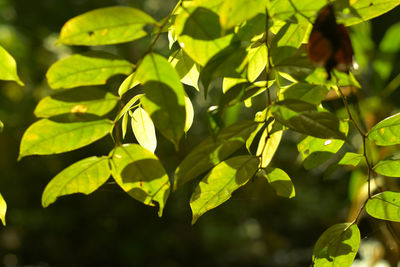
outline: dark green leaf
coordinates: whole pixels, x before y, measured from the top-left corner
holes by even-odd
[[[288,87],[284,88],[284,90],[280,92],[282,95],[283,99],[295,99],[300,100],[316,105],[320,104],[321,102],[329,91],[329,90],[330,89],[325,86],[321,85],[316,85],[305,83],[300,83],[294,83]]]

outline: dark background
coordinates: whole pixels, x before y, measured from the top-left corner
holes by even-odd
[[[61,198],[45,210],[41,205],[41,195],[45,186],[57,173],[77,160],[93,155],[106,155],[113,145],[112,140],[108,137],[84,149],[59,155],[45,156],[30,156],[17,162],[19,142],[25,129],[35,121],[33,110],[40,99],[51,92],[45,80],[45,74],[49,66],[62,56],[75,51],[82,51],[88,48],[56,46],[57,35],[64,23],[74,16],[96,8],[115,5],[127,5],[141,9],[160,20],[172,10],[175,0],[134,1],[130,0],[65,0],[61,1],[49,0],[28,1],[24,0],[0,0],[0,43],[16,58],[19,73],[26,86],[21,87],[12,82],[0,82],[0,118],[5,124],[4,132],[0,136],[0,191],[8,204],[7,227],[0,227],[0,265],[9,266],[306,266],[310,265],[313,246],[323,231],[333,224],[346,221],[350,202],[348,195],[350,171],[342,170],[329,178],[325,178],[326,166],[310,171],[303,170],[296,148],[297,135],[286,133],[272,165],[285,169],[292,179],[296,189],[296,198],[289,200],[278,197],[264,179],[256,178],[235,193],[228,202],[202,216],[195,225],[191,226],[191,212],[189,206],[189,198],[196,181],[190,183],[172,195],[168,201],[162,218],[158,218],[156,209],[142,204],[131,198],[116,185],[111,180],[89,196],[73,195]],[[399,72],[399,64],[392,63],[393,69],[386,79],[374,73],[373,62],[379,55],[379,43],[389,26],[400,21],[400,9],[398,8],[372,21],[370,39],[373,45],[362,51],[368,62],[356,72],[365,90],[365,96],[377,95]],[[161,137],[157,153],[168,171],[172,172],[187,153],[208,134],[205,124],[206,108],[213,100],[206,102],[196,95],[195,107],[198,112],[193,128],[178,153]],[[131,43],[102,48],[118,54],[134,62],[141,56],[150,41],[149,37]],[[379,222],[364,219],[360,225],[363,242],[382,239]],[[399,95],[395,91],[385,100],[391,111],[399,108]],[[119,84],[124,77],[115,77],[104,87],[116,94]],[[167,42],[164,35],[155,49],[162,53],[166,53]],[[390,56],[390,62],[399,62],[398,50]],[[240,112],[240,117],[251,118],[253,110]],[[398,254],[387,253],[387,257],[394,262]],[[126,142],[134,142],[133,134],[128,134]],[[195,96],[194,90],[187,88],[190,95]],[[350,29],[354,33],[359,29],[355,27]]]

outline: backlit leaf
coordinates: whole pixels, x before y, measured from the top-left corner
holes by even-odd
[[[249,181],[257,171],[259,163],[259,159],[257,157],[245,155],[247,156],[238,156],[227,160],[220,163],[216,166],[202,179],[192,195],[190,201],[190,205],[193,213],[192,224],[194,224],[201,215],[227,201],[235,190],[244,185]]]
[[[272,131],[274,126],[278,125],[278,123],[270,123],[264,130],[260,138],[256,154],[257,156],[261,156],[261,168],[265,168],[268,166],[272,159],[278,147],[282,137],[283,131],[284,130],[280,130]]]
[[[215,138],[211,137],[208,138],[195,147],[185,158],[176,169],[175,173],[174,190],[208,170],[226,158],[242,146],[243,146],[250,135],[257,127],[258,123],[251,121],[242,121],[221,130],[219,134]]]
[[[362,154],[355,153],[349,152],[348,151],[338,163],[340,165],[346,165],[357,166],[359,163],[364,157]]]
[[[392,156],[387,158],[379,161],[374,167],[374,171],[379,174],[391,177],[400,177],[400,159],[399,155],[394,155]]]
[[[400,222],[400,192],[385,191],[375,195],[367,201],[366,208],[367,213],[371,216],[379,219]]]
[[[103,184],[106,182],[110,175],[110,170],[108,161],[108,157],[95,157],[86,158],[71,165],[62,171],[51,180],[46,187],[42,196],[42,204],[44,208],[55,202],[58,197],[76,193],[90,194],[99,188]]]
[[[189,97],[187,96],[185,96],[185,105],[186,115],[185,126],[184,130],[186,134],[187,133],[191,127],[193,123],[194,117],[194,110],[193,105]]]
[[[121,96],[125,94],[126,92],[140,84],[140,83],[136,78],[136,74],[135,72],[126,77],[125,79],[121,84],[118,90],[118,94]]]
[[[280,196],[288,198],[293,198],[295,195],[295,189],[292,182],[290,178],[286,172],[278,168],[268,168],[264,170],[263,175],[268,181],[268,182],[273,188],[276,192],[277,195]]]
[[[368,138],[372,141],[374,141],[376,145],[385,146],[400,144],[400,113],[398,113],[385,119],[376,124],[368,133]]]
[[[40,120],[32,124],[25,132],[21,141],[19,159],[25,156],[32,155],[44,155],[55,154],[74,150],[92,143],[100,139],[110,132],[112,128],[112,122],[106,119],[97,119],[95,120],[86,120],[70,122],[60,121],[45,119]]]
[[[1,194],[0,195],[0,219],[3,225],[5,226],[6,224],[5,215],[6,217],[7,206],[6,202]]]
[[[150,117],[146,111],[140,107],[139,107],[132,113],[131,126],[134,134],[139,144],[143,147],[154,153],[157,146],[157,142],[154,125]]]
[[[13,57],[1,46],[0,47],[0,80],[5,80],[14,81],[18,83],[19,85],[23,86],[24,84],[20,79],[17,73],[17,68],[16,63]]]
[[[156,24],[156,21],[151,17],[145,13],[137,9],[129,7],[116,6],[97,9],[85,13],[75,17],[66,22],[62,28],[60,33],[59,42],[68,45],[105,45],[126,42],[141,38],[148,34],[142,28],[148,24]]]
[[[62,114],[71,113],[87,113],[102,116],[110,112],[116,105],[118,101],[118,97],[114,96],[114,95],[103,90],[91,87],[83,87],[81,88],[76,88],[69,90],[57,92],[55,94],[46,97],[41,100],[36,107],[34,112],[35,116],[45,118]]]
[[[220,20],[221,27],[225,29],[229,29],[253,17],[258,13],[265,12],[266,4],[269,0],[233,0],[231,1],[224,1],[221,8],[219,15],[220,16],[219,20]]]
[[[146,149],[136,144],[128,144],[116,147],[111,153],[112,157],[111,162],[111,168],[113,177],[120,187],[132,197],[147,205],[154,206],[157,201],[159,208],[158,214],[161,218],[164,207],[169,195],[170,189],[170,182],[165,170],[158,158],[152,153]]]
[[[248,49],[248,57],[247,74],[247,78],[250,82],[254,82],[259,76],[266,67],[268,61],[268,57],[267,50],[265,43],[260,44],[256,42],[256,43],[252,44]]]
[[[76,54],[60,60],[53,64],[48,70],[46,76],[50,87],[54,89],[67,88],[71,88],[80,86],[95,85],[101,85],[106,83],[109,78],[117,74],[123,74],[127,75],[131,73],[133,69],[133,64],[108,53],[95,51],[84,53]]]
[[[305,83],[300,83],[295,83],[285,88],[280,92],[282,100],[283,99],[296,99],[304,101],[313,104],[317,105],[321,103],[321,102],[329,91],[329,90],[330,89],[325,86],[321,85],[316,85]]]
[[[141,100],[144,109],[148,112],[156,127],[164,136],[175,144],[176,148],[184,132],[186,116],[185,107],[185,93],[179,77],[175,70],[165,58],[159,55],[151,53],[144,58],[137,70],[136,76],[137,80],[141,82],[145,95]]]
[[[120,111],[117,116],[114,122],[116,122],[126,114],[132,107],[136,102],[140,100],[140,98],[144,95],[142,94],[138,94],[131,98]]]
[[[177,72],[181,80],[181,82],[185,84],[194,87],[198,92],[199,90],[198,86],[199,72],[199,68],[198,64],[193,61],[187,54],[180,49],[176,51],[176,52],[172,54],[169,60]]]
[[[325,231],[316,242],[313,253],[313,266],[318,267],[350,267],[353,262],[359,247],[360,239],[360,232],[356,224],[351,225],[348,223],[340,223],[332,226]]]

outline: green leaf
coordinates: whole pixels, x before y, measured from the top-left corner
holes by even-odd
[[[247,59],[246,61],[247,53],[245,49],[238,46],[240,45],[236,43],[222,50],[210,59],[201,71],[200,74],[200,79],[205,89],[205,95],[207,92],[208,86],[212,80],[218,77],[243,78],[246,67]]]
[[[295,99],[307,102],[316,105],[320,104],[330,89],[323,85],[316,85],[305,83],[294,83],[287,87],[283,89],[280,93],[282,99]]]
[[[264,170],[263,175],[268,181],[268,182],[273,188],[276,192],[278,196],[280,196],[288,198],[293,198],[295,195],[295,189],[291,180],[287,173],[281,169],[277,168],[268,168]]]
[[[185,96],[185,105],[186,115],[185,126],[184,130],[186,134],[187,133],[191,127],[193,123],[194,117],[194,109],[191,101],[189,97],[187,96]]]
[[[126,135],[128,124],[129,117],[129,113],[125,113],[122,118],[121,125],[122,135],[122,139],[124,139]]]
[[[299,48],[303,42],[311,24],[307,23],[299,23],[301,24],[293,23],[286,23],[279,31],[274,38],[272,46],[281,47],[290,47]]]
[[[34,113],[36,117],[48,118],[49,117],[69,113],[84,113],[102,116],[110,112],[116,105],[119,98],[106,91],[91,87],[83,87],[81,88],[76,88],[69,90],[57,92],[55,94],[46,97],[41,100],[36,107]]]
[[[303,136],[298,142],[297,147],[303,161],[304,168],[308,170],[317,167],[329,159],[338,152],[341,147],[343,146],[344,142],[343,140],[331,139],[326,139],[318,138],[310,136]],[[341,121],[340,126],[341,131],[347,134],[348,130],[348,123]]]
[[[132,117],[131,122],[131,126],[134,134],[139,144],[143,147],[154,153],[157,146],[157,142],[154,124],[153,123],[150,117],[146,111],[140,107],[138,107],[131,116]]]
[[[146,149],[136,144],[128,144],[116,147],[111,153],[112,157],[111,162],[112,175],[120,187],[132,197],[141,202],[152,207],[157,201],[159,208],[158,214],[161,218],[164,207],[170,192],[170,184],[169,179],[165,170],[158,158],[152,153]]]
[[[267,49],[265,43],[260,44],[256,42],[256,43],[252,44],[248,49],[248,57],[247,74],[247,78],[250,82],[254,82],[260,75],[265,68],[266,68],[268,61],[268,56]]]
[[[386,31],[379,45],[379,50],[383,52],[390,53],[395,53],[400,50],[400,34],[399,36],[400,28],[400,22],[398,22],[389,27]]]
[[[117,74],[123,74],[127,75],[131,73],[133,69],[133,64],[108,53],[95,51],[73,55],[58,61],[49,68],[46,74],[47,79],[49,84],[52,89],[69,88],[91,85],[101,85],[106,83],[107,79]]]
[[[375,195],[370,199],[368,199],[366,206],[366,210],[369,215],[376,218],[389,221],[400,222],[400,192],[385,191]]]
[[[271,109],[271,110],[276,120],[293,130],[304,134],[320,138],[345,139],[345,135],[339,130],[339,120],[331,113],[318,111],[316,106],[303,101],[290,99],[277,102]]]
[[[0,220],[1,220],[3,225],[5,226],[6,225],[6,221],[5,219],[7,208],[7,204],[2,195],[0,193]]]
[[[58,197],[76,193],[82,193],[88,195],[97,190],[100,186],[106,182],[110,175],[110,171],[108,157],[97,157],[93,156],[79,161],[71,165],[62,171],[49,182],[44,191],[42,197],[42,204],[44,208],[55,202]]]
[[[229,199],[234,191],[245,184],[251,179],[258,169],[259,161],[257,157],[245,155],[247,156],[238,156],[227,160],[220,163],[216,166],[202,179],[192,195],[190,201],[190,205],[193,213],[192,224],[194,224],[201,215],[210,210],[220,205]]]
[[[348,151],[338,163],[340,165],[346,165],[357,166],[359,163],[364,157],[362,154],[355,153],[349,152]]]
[[[194,87],[198,92],[199,90],[198,86],[199,72],[199,68],[198,64],[193,61],[182,49],[179,49],[171,55],[169,61],[170,61],[172,66],[174,67],[180,78],[181,82],[185,84]]]
[[[210,59],[220,51],[229,45],[233,37],[233,34],[222,36],[221,32],[221,28],[218,15],[210,9],[202,7],[189,6],[182,9],[175,19],[175,28],[178,41],[181,48],[195,61],[203,67],[207,62]]]
[[[398,113],[385,119],[376,124],[368,133],[368,138],[372,141],[374,141],[376,145],[385,146],[400,144],[400,113]]]
[[[176,169],[175,173],[174,190],[208,170],[226,158],[242,146],[243,146],[250,135],[257,127],[258,123],[251,121],[241,121],[222,130],[220,132],[215,138],[211,137],[208,138],[195,147],[185,158]]]
[[[284,130],[278,130],[272,131],[274,130],[273,128],[279,127],[278,123],[270,123],[264,130],[261,137],[258,145],[256,154],[257,156],[261,156],[261,168],[265,168],[268,166],[272,159],[278,147],[282,137],[283,131]]]
[[[379,174],[391,177],[400,177],[400,158],[398,154],[379,161],[374,167],[374,171]]]
[[[266,5],[269,0],[235,0],[231,1],[224,1],[221,7],[220,14],[219,12],[220,19],[219,17],[221,27],[225,29],[229,29],[235,26],[240,24],[245,21],[250,19],[259,13],[265,12]]]
[[[340,223],[332,226],[325,231],[316,242],[313,253],[313,266],[318,267],[350,267],[357,253],[360,242],[360,233],[356,224],[351,225],[348,223]]]
[[[121,84],[118,90],[118,94],[121,96],[125,94],[126,92],[140,84],[140,83],[136,78],[136,74],[135,72],[126,77],[125,79]]]
[[[264,125],[265,125],[264,120],[262,120],[261,123],[258,123],[257,127],[252,131],[246,141],[246,147],[249,153],[251,153],[250,150],[251,145],[252,145],[255,138]],[[257,118],[257,113],[256,116]]]
[[[59,39],[59,43],[70,45],[106,45],[126,42],[141,38],[148,34],[142,28],[148,24],[156,24],[156,21],[151,17],[145,13],[137,9],[129,7],[116,6],[97,9],[85,13],[75,17],[66,22],[64,26],[62,27]]]
[[[20,148],[19,159],[29,155],[44,155],[55,154],[74,150],[83,147],[100,139],[110,132],[113,126],[111,121],[106,119],[86,120],[70,122],[58,121],[55,119],[42,119],[32,124],[25,132],[22,138]]]
[[[19,85],[23,86],[24,84],[20,79],[17,73],[17,68],[16,63],[13,57],[1,46],[0,47],[0,80],[5,80],[14,81],[18,83]]]
[[[4,129],[4,125],[2,121],[0,121],[0,133],[2,133]]]
[[[143,84],[143,88],[145,95],[141,100],[143,107],[149,114],[158,130],[177,147],[180,140],[184,132],[186,115],[185,108],[185,93],[179,77],[175,70],[165,58],[159,55],[151,53],[144,58],[137,70],[136,76],[137,80]]]
[[[139,102],[140,98],[145,94],[138,94],[131,98],[120,111],[117,116],[113,123],[115,123],[127,113],[138,100]]]

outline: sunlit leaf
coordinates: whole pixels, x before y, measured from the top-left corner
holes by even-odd
[[[261,157],[261,168],[265,168],[268,166],[272,159],[278,147],[282,137],[283,132],[284,131],[279,129],[277,130],[272,129],[277,126],[279,127],[278,123],[274,122],[276,123],[270,123],[264,130],[260,138],[260,140],[257,149],[256,155]]]
[[[269,0],[234,0],[230,1],[224,1],[221,7],[219,15],[221,17],[219,18],[221,27],[225,29],[229,29],[253,17],[258,13],[265,12],[266,4]]]
[[[247,156],[238,156],[227,160],[220,163],[216,166],[202,179],[192,195],[190,201],[190,205],[193,213],[192,224],[194,224],[201,215],[227,201],[235,190],[244,185],[249,181],[257,171],[259,163],[259,159],[257,157],[245,155]]]
[[[379,219],[400,222],[400,192],[385,191],[375,195],[370,199],[368,199],[366,206],[366,210],[369,215]]]
[[[292,182],[290,178],[286,172],[278,168],[268,168],[264,170],[263,175],[265,177],[276,192],[277,195],[280,196],[288,198],[293,198],[295,195],[295,189]]]
[[[17,73],[17,68],[16,63],[13,57],[1,46],[0,47],[0,80],[8,80],[17,82],[19,85],[23,86],[24,84],[20,79]]]
[[[304,101],[313,104],[317,105],[321,103],[321,102],[329,91],[329,90],[330,89],[323,85],[316,85],[305,83],[300,83],[295,83],[285,88],[280,92],[282,100],[283,99],[296,99]]]
[[[47,71],[46,76],[50,87],[54,89],[67,88],[71,88],[81,86],[105,84],[109,78],[117,74],[123,74],[127,75],[131,73],[133,69],[133,64],[125,60],[108,53],[95,51],[84,53],[76,54],[60,60],[53,64]]]
[[[270,109],[274,115],[275,119],[284,125],[295,131],[308,135],[320,138],[324,138],[345,139],[345,135],[339,130],[339,120],[331,113],[318,111],[316,106],[299,100],[290,99],[278,102]]]
[[[193,123],[194,117],[194,110],[193,105],[189,97],[187,96],[185,96],[185,105],[186,115],[185,126],[184,130],[186,134],[187,133],[191,127]]]
[[[279,31],[273,41],[273,46],[282,47],[290,47],[299,48],[305,38],[307,32],[311,24],[307,23],[286,23]]]
[[[397,154],[392,156],[385,159],[379,161],[374,167],[374,171],[379,174],[391,177],[400,177],[400,156]]]
[[[5,218],[7,209],[7,204],[2,195],[0,193],[0,219],[2,223],[5,227],[6,223],[6,222]]]
[[[329,159],[336,154],[343,145],[345,141],[336,139],[326,139],[318,138],[310,136],[304,136],[297,142],[297,148],[300,153],[301,157],[303,161],[303,165],[305,169],[311,169],[317,167]],[[340,128],[341,132],[347,134],[348,130],[348,123],[341,121],[340,124]]]
[[[201,7],[190,6],[182,9],[182,11],[177,15],[174,26],[180,47],[196,62],[203,66],[207,63],[207,61],[224,48],[228,46],[233,37],[233,34],[229,34],[224,36],[221,35],[221,29],[218,14],[207,8]]]
[[[4,125],[2,121],[0,121],[0,133],[2,133],[4,129]]]
[[[185,93],[179,77],[175,70],[165,58],[159,55],[151,53],[144,58],[137,70],[136,77],[143,85],[145,95],[141,100],[143,107],[149,114],[158,130],[177,147],[180,140],[184,132],[186,116],[185,107]]]
[[[242,146],[244,145],[249,135],[257,128],[258,123],[251,121],[241,121],[222,130],[220,132],[215,138],[211,137],[208,138],[195,147],[185,158],[176,169],[175,173],[174,190],[208,170],[226,158]]]
[[[118,94],[121,96],[125,94],[126,92],[140,84],[140,83],[136,78],[136,74],[135,72],[126,77],[125,79],[121,84],[118,90]]]
[[[117,116],[114,122],[116,122],[128,112],[136,102],[140,100],[140,98],[145,94],[138,94],[131,98],[120,111]]]
[[[71,113],[87,113],[102,116],[110,112],[116,105],[118,101],[118,97],[114,96],[114,95],[103,90],[91,87],[84,87],[80,88],[76,88],[69,90],[57,92],[55,94],[46,97],[41,100],[36,107],[34,113],[36,117],[41,117],[45,118],[62,114]]]
[[[194,87],[198,92],[199,90],[198,86],[199,72],[199,67],[197,63],[196,63],[188,56],[186,54],[182,49],[178,50],[172,54],[169,60],[177,72],[181,80],[181,82],[185,84]]]
[[[374,141],[376,145],[385,146],[400,144],[400,113],[398,113],[385,119],[376,124],[368,133],[368,138],[373,141]]]
[[[19,159],[25,156],[32,155],[44,155],[60,153],[74,150],[92,143],[100,139],[110,132],[112,128],[112,122],[106,119],[100,119],[96,118],[96,120],[86,120],[70,122],[60,121],[45,119],[40,120],[32,124],[25,132],[21,141]]]
[[[109,7],[97,9],[90,11],[75,17],[66,22],[62,28],[60,33],[59,42],[68,45],[103,45],[121,43],[130,41],[141,38],[148,34],[142,28],[148,24],[156,24],[156,21],[151,17],[140,10],[129,7],[116,6],[112,7]]]
[[[170,192],[170,182],[165,170],[158,158],[152,153],[146,149],[136,144],[127,144],[125,145],[116,147],[111,153],[112,157],[111,162],[112,175],[120,187],[132,197],[141,202],[147,205],[154,206],[157,201],[159,208],[158,214],[161,218],[164,207]]]
[[[359,163],[364,157],[362,154],[355,153],[349,152],[348,151],[338,163],[340,165],[346,165],[357,166]]]
[[[95,157],[86,158],[71,165],[62,171],[51,180],[46,187],[42,196],[42,204],[44,208],[55,202],[58,197],[76,193],[90,194],[99,188],[103,184],[106,182],[110,175],[110,170],[108,161],[108,157]]]
[[[125,113],[122,118],[121,125],[122,135],[122,139],[124,139],[126,135],[127,131],[128,124],[129,120],[129,113]]]
[[[332,226],[325,231],[316,242],[313,253],[313,266],[318,267],[350,267],[353,262],[359,247],[360,239],[360,232],[356,224],[351,225],[348,223],[340,223]]]
[[[157,146],[157,142],[154,125],[150,117],[146,111],[140,107],[139,107],[132,113],[131,126],[134,134],[139,144],[143,147],[154,153]]]
[[[256,43],[252,44],[248,49],[248,57],[247,74],[247,78],[250,82],[254,82],[259,76],[264,69],[265,69],[267,65],[268,59],[267,49],[265,43],[260,44],[256,42]]]

